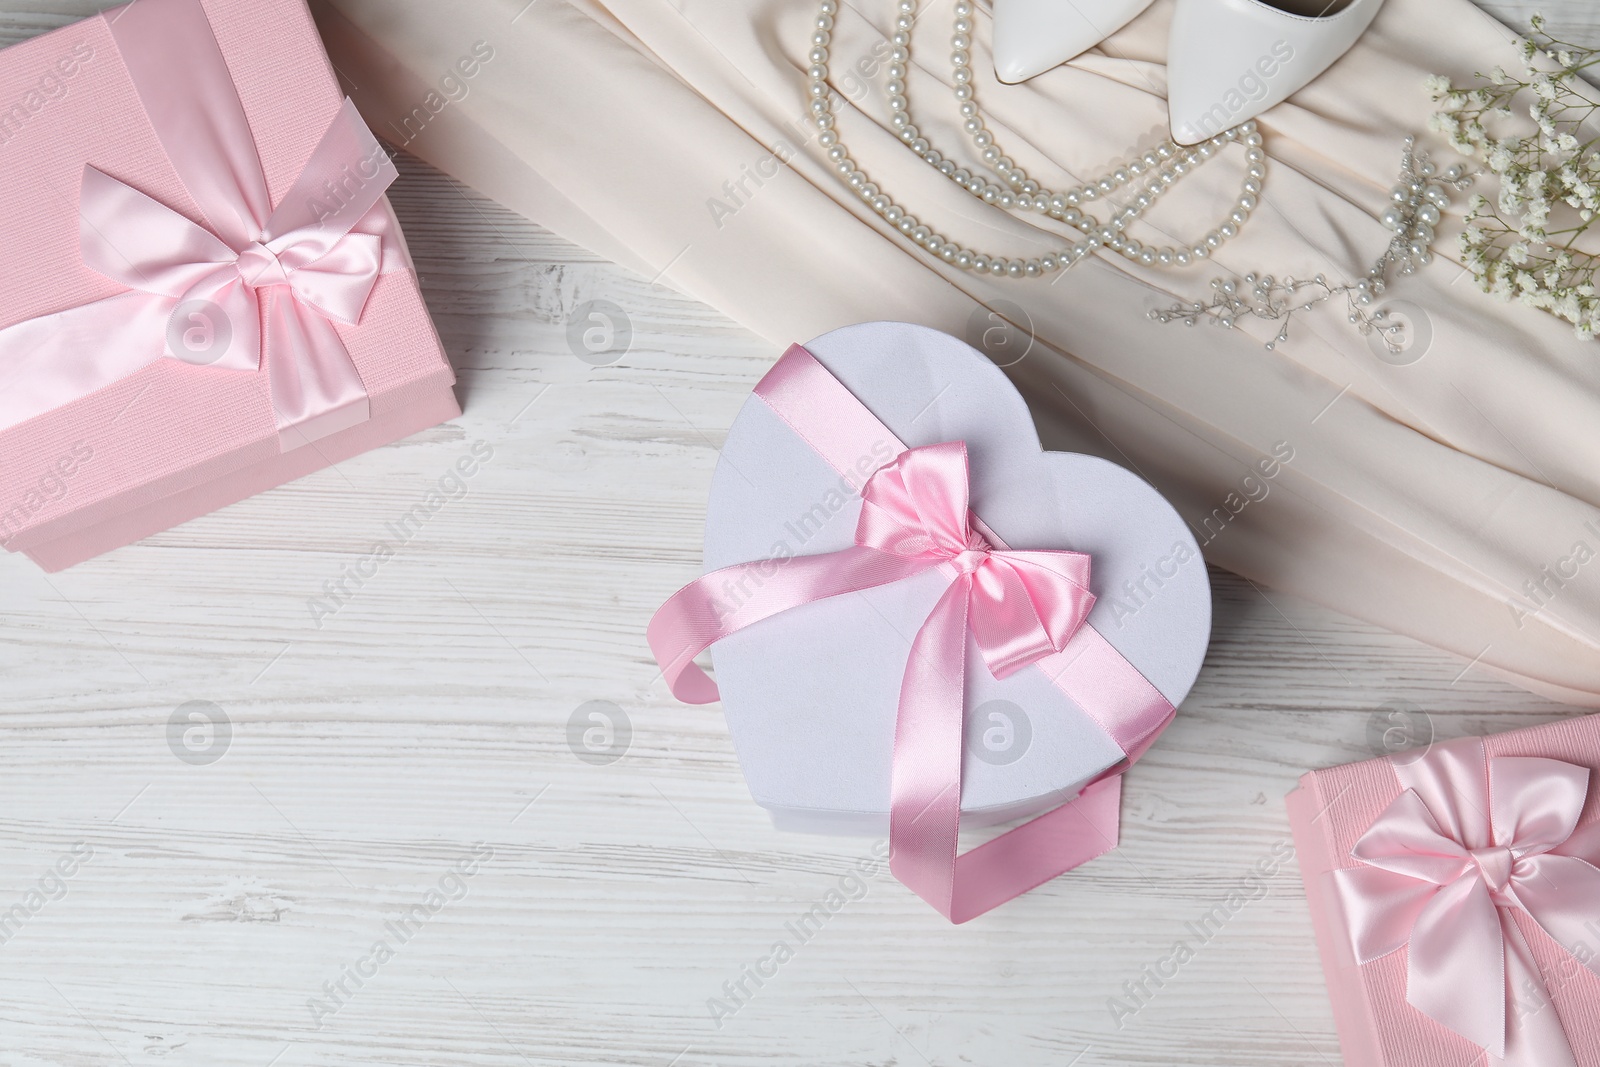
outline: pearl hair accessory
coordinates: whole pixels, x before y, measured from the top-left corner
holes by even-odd
[[[1264,345],[1270,350],[1287,340],[1290,317],[1341,295],[1347,299],[1347,319],[1365,336],[1375,332],[1391,354],[1401,353],[1403,326],[1390,320],[1385,309],[1368,310],[1376,297],[1385,291],[1391,266],[1401,275],[1412,273],[1431,262],[1434,231],[1451,199],[1445,189],[1465,190],[1474,180],[1459,163],[1440,172],[1426,152],[1415,149],[1415,136],[1405,138],[1399,180],[1390,193],[1392,203],[1379,218],[1394,234],[1388,247],[1358,282],[1333,284],[1320,273],[1311,279],[1282,278],[1250,272],[1241,279],[1212,279],[1213,296],[1208,303],[1179,304],[1149,311],[1150,319],[1193,325],[1202,319],[1231,330],[1242,315],[1280,322],[1278,334]]]
[[[911,239],[946,262],[965,270],[1015,278],[1036,277],[1064,270],[1102,246],[1146,266],[1185,267],[1206,257],[1237,233],[1257,205],[1266,169],[1262,138],[1252,120],[1186,149],[1169,139],[1100,178],[1058,193],[1039,184],[999,148],[986,126],[974,96],[970,53],[973,6],[970,0],[957,0],[952,40],[952,81],[966,130],[985,165],[1002,180],[999,185],[954,163],[924,137],[912,120],[905,81],[918,0],[900,0],[887,71],[891,122],[901,140],[930,165],[983,202],[1010,210],[1039,213],[1071,225],[1085,235],[1081,240],[1033,259],[1011,259],[966,248],[936,232],[900,207],[859,168],[838,136],[829,103],[832,90],[828,82],[829,47],[838,0],[821,0],[808,58],[810,109],[819,132],[818,140],[841,177],[869,206]],[[1225,220],[1189,247],[1149,247],[1124,233],[1126,226],[1187,173],[1233,142],[1244,145],[1247,167],[1240,194]],[[1086,211],[1084,205],[1130,187],[1139,191],[1104,221]]]

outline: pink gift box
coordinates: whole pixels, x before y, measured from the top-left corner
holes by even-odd
[[[334,326],[365,391],[370,417],[304,444],[281,438],[266,368],[253,372],[160,359],[91,393],[0,432],[0,541],[54,571],[459,415],[451,372],[387,200],[378,201],[387,254],[405,265],[379,274],[355,323]],[[0,329],[114,296],[127,288],[86,265],[80,245],[80,189],[86,165],[98,169],[198,224],[206,222],[158,139],[110,26],[132,4],[0,51],[0,226]],[[254,137],[273,207],[288,194],[343,106],[343,95],[303,0],[199,0]]]
[[[1410,944],[1379,958],[1358,962],[1351,932],[1353,922],[1334,872],[1367,866],[1351,854],[1363,836],[1402,793],[1401,776],[1423,753],[1415,751],[1307,773],[1286,802],[1344,1059],[1349,1067],[1486,1067],[1503,1062],[1407,1002]],[[1502,909],[1522,934],[1541,975],[1543,988],[1513,988],[1508,1015],[1553,1012],[1579,1067],[1600,1066],[1600,979],[1523,909]],[[1600,716],[1589,716],[1448,744],[1457,752],[1473,753],[1472,744],[1481,743],[1483,755],[1466,758],[1542,757],[1589,769],[1589,787],[1571,841],[1592,841],[1600,806]],[[1581,902],[1594,915],[1578,939],[1579,956],[1590,960],[1600,944],[1600,898]],[[1568,1062],[1562,1056],[1535,1054],[1528,1061],[1536,1064]],[[1459,797],[1463,811],[1481,806],[1481,798]]]

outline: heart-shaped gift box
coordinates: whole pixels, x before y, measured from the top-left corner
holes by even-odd
[[[961,752],[951,743],[931,759],[958,794],[961,825],[995,824],[1061,806],[1137,757],[1169,720],[1197,676],[1210,636],[1210,592],[1205,566],[1188,526],[1155,489],[1123,468],[1093,456],[1043,451],[1025,402],[997,366],[962,341],[921,326],[880,321],[843,328],[791,349],[758,387],[731,426],[712,483],[705,539],[704,578],[679,594],[653,621],[651,639],[677,693],[700,702],[720,696],[748,787],[779,828],[835,833],[884,833],[891,828],[891,766],[898,776],[917,740],[901,703],[905,690],[940,690],[940,677],[957,679],[945,695],[961,708]],[[813,578],[817,556],[849,561],[875,516],[918,511],[915,471],[901,470],[906,458],[938,454],[958,488],[931,494],[963,520],[939,562],[887,582],[880,573],[852,587]],[[1086,595],[1048,657],[998,671],[984,644],[982,614],[1011,619],[1019,602],[1052,603],[1029,586],[1030,561],[1070,558],[1087,568]],[[989,562],[991,546],[1005,573],[986,608],[964,599],[956,625],[967,624],[965,666],[947,639],[945,665],[915,679],[913,641],[947,602],[946,592]],[[717,682],[678,685],[691,655],[712,641]],[[700,629],[675,648],[664,634]],[[895,490],[881,508],[871,484]],[[802,570],[811,593],[794,594]],[[1115,796],[1110,798],[1110,835],[1115,838]],[[909,535],[899,529],[887,540],[901,545]],[[1054,617],[1050,605],[1028,615]],[[873,500],[863,521],[863,493]]]

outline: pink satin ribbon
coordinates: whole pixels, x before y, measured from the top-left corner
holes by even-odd
[[[347,99],[291,189],[273,210],[256,144],[225,62],[198,0],[143,0],[103,14],[152,126],[178,176],[206,218],[203,226],[92,166],[85,166],[80,196],[80,244],[85,264],[131,291],[0,329],[0,430],[76,401],[165,357],[236,371],[259,372],[264,356],[280,439],[285,451],[368,419],[368,394],[333,323],[356,324],[380,273],[408,265],[402,245],[391,239],[381,196],[396,176],[395,167]]]
[[[1589,769],[1548,758],[1486,756],[1481,740],[1467,739],[1435,747],[1413,762],[1392,764],[1404,790],[1354,845],[1351,855],[1363,865],[1334,871],[1332,877],[1344,909],[1355,959],[1364,964],[1403,948],[1407,950],[1407,1002],[1510,1067],[1577,1067],[1562,1022],[1549,999],[1518,1011],[1513,1000],[1523,991],[1545,989],[1538,965],[1513,913],[1522,912],[1587,967],[1600,974],[1600,956],[1585,946],[1586,924],[1600,915],[1600,833],[1575,830],[1588,792]]]
[[[913,639],[899,696],[891,770],[891,872],[953,922],[966,921],[1116,846],[1121,766],[1086,787],[1077,798],[958,856],[966,650],[969,634],[989,670],[999,679],[1029,667],[1041,669],[1094,716],[1133,760],[1174,714],[1171,704],[1085,622],[1095,599],[1089,588],[1089,558],[1073,551],[1013,551],[969,510],[966,445],[950,442],[908,449],[805,350],[794,345],[757,387],[756,394],[861,492],[862,504],[853,547],[832,553],[753,562],[722,569],[688,584],[659,609],[648,627],[647,638],[673,694],[692,704],[718,700],[717,686],[692,659],[723,637],[794,607],[939,569],[951,582]],[[751,577],[756,593],[731,609],[719,603],[715,590]],[[869,458],[887,445],[894,458],[881,466]]]

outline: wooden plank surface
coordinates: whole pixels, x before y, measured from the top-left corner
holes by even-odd
[[[1112,1014],[1113,999],[1288,837],[1282,798],[1303,770],[1373,755],[1395,708],[1440,738],[1513,728],[1572,714],[1409,640],[1216,572],[1216,633],[1205,671],[1172,730],[1129,777],[1122,849],[970,925],[952,929],[885,874],[852,882],[873,841],[778,834],[749,799],[718,711],[680,706],[667,695],[641,636],[653,607],[697,570],[706,491],[724,428],[775,352],[719,314],[575,248],[404,156],[394,198],[462,388],[463,418],[54,577],[13,555],[0,560],[0,918],[20,903],[22,915],[0,933],[0,1065],[192,1064],[198,1067],[348,1065],[1104,1065],[1258,1067],[1338,1063],[1338,1048],[1293,862],[1137,1012]],[[311,604],[474,445],[493,450],[466,488],[331,616]],[[633,344],[609,366],[584,361],[568,342],[568,320],[594,299],[625,309]],[[0,16],[0,41],[22,40],[95,8],[21,0]],[[569,721],[594,700],[626,719],[608,763]],[[803,943],[787,926],[835,887],[855,897]],[[1600,15],[1584,0],[1544,4],[1556,24],[1600,41]],[[175,733],[170,722],[197,702],[222,710],[228,728]],[[795,953],[758,987],[744,975],[782,939]]]

